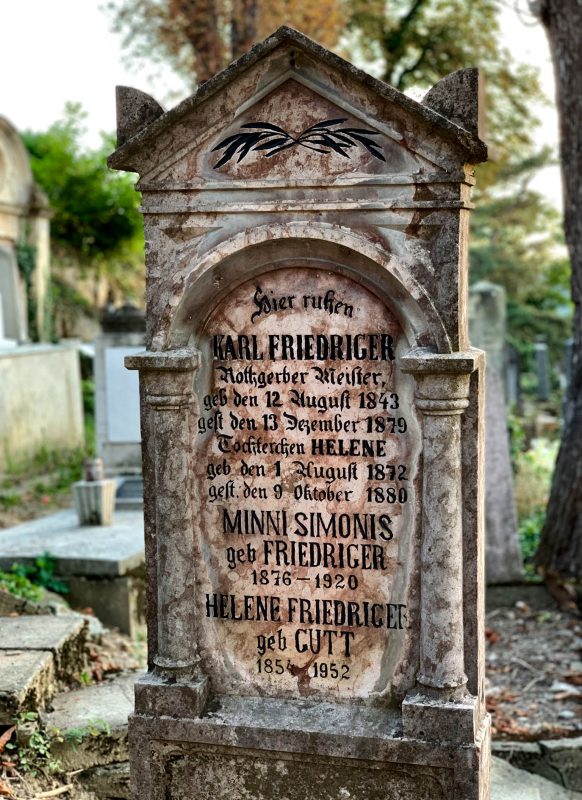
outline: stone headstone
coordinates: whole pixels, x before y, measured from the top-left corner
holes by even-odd
[[[107,309],[101,320],[103,333],[95,342],[95,397],[97,453],[103,459],[105,471],[109,475],[137,472],[141,471],[141,443],[139,393],[139,384],[136,374],[127,371],[124,366],[124,357],[143,350],[145,330],[145,319],[143,311],[127,303],[118,309]]]
[[[506,297],[504,287],[485,281],[471,285],[469,323],[471,342],[486,351],[487,357],[485,400],[485,425],[486,429],[485,468],[486,577],[489,584],[501,584],[520,580],[523,575],[523,565],[514,495],[514,486],[503,381],[507,374],[505,361],[506,313]]]
[[[549,400],[551,389],[551,382],[548,345],[544,340],[540,339],[534,343],[534,352],[536,375],[536,392],[538,401],[545,402]]]
[[[469,329],[471,342],[487,352],[487,368],[496,372],[498,376],[504,376],[505,372],[506,320],[506,294],[503,287],[488,281],[480,281],[469,288]]]
[[[505,354],[505,393],[507,408],[512,410],[521,408],[521,361],[519,353],[513,345],[506,343]]]
[[[148,588],[149,673],[136,684],[136,710],[130,721],[131,772],[135,796],[146,799],[323,800],[353,797],[379,800],[487,800],[490,730],[483,689],[482,352],[469,347],[466,325],[467,235],[471,173],[464,165],[485,160],[487,150],[477,135],[477,71],[468,69],[445,78],[419,103],[352,67],[293,30],[283,28],[167,114],[141,91],[118,89],[119,149],[109,158],[111,167],[139,172],[147,242],[147,352],[125,358],[128,368],[139,370],[143,428],[144,505]]]

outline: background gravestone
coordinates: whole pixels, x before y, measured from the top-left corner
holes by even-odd
[[[486,576],[488,584],[501,584],[520,580],[523,576],[523,567],[514,494],[514,487],[503,380],[505,375],[506,297],[503,287],[486,281],[482,281],[470,287],[470,337],[472,343],[486,351],[487,359],[485,398],[486,441],[485,448],[485,519],[486,541]]]
[[[103,460],[105,469],[108,475],[139,473],[141,469],[141,443],[139,401],[139,385],[135,374],[125,371],[123,358],[143,349],[145,330],[144,312],[129,303],[118,309],[106,309],[101,320],[103,333],[95,341],[95,403],[97,454]]]
[[[550,399],[551,386],[551,382],[549,358],[548,346],[543,337],[538,337],[538,339],[534,344],[534,348],[536,375],[537,386],[536,387],[537,399],[541,402],[546,402]]]
[[[347,796],[377,800],[486,800],[489,795],[489,722],[483,688],[482,353],[469,346],[466,321],[467,241],[471,165],[487,157],[477,133],[478,72],[465,69],[441,81],[418,103],[348,64],[294,31],[284,27],[169,113],[137,90],[118,88],[118,148],[109,165],[139,173],[148,246],[146,352],[125,358],[127,367],[140,371],[148,605],[149,672],[136,686],[136,710],[130,721],[131,767],[135,798],[336,800]]]

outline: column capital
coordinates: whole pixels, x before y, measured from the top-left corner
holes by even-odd
[[[470,375],[484,364],[484,352],[474,349],[463,352],[440,354],[427,349],[417,349],[400,358],[400,366],[403,372],[413,374],[416,380],[415,400],[417,408],[425,415],[443,416],[461,414],[468,405]]]
[[[448,353],[439,353],[427,348],[416,348],[400,358],[399,364],[403,372],[418,375],[469,375],[485,364],[485,355],[484,351],[474,348],[463,351]]]
[[[149,371],[154,371],[191,372],[197,369],[200,365],[200,354],[198,350],[191,348],[182,348],[178,349],[165,351],[146,351],[125,357],[124,362],[126,369],[130,370]]]

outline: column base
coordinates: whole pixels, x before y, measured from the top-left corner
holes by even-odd
[[[478,706],[476,698],[468,695],[459,700],[439,699],[417,690],[408,694],[402,705],[402,715],[403,733],[407,738],[461,744],[474,744],[480,724],[478,717]]]
[[[139,679],[135,685],[135,713],[159,716],[195,718],[201,715],[208,701],[209,691],[207,678],[178,681],[153,673],[148,673]]]

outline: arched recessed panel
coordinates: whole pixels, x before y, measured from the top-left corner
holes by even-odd
[[[195,335],[203,366],[195,378],[199,415],[192,451],[196,516],[197,606],[200,651],[206,673],[221,693],[369,700],[378,695],[402,694],[413,682],[416,615],[416,519],[420,433],[414,408],[412,379],[398,369],[398,358],[410,349],[410,342],[395,312],[358,281],[333,269],[312,267],[270,269],[234,288],[207,312],[205,324]]]
[[[184,346],[203,326],[211,308],[235,286],[268,270],[298,266],[329,268],[353,278],[380,298],[389,299],[409,339],[411,346],[433,347],[440,352],[451,352],[451,342],[443,321],[425,290],[397,260],[378,248],[365,236],[339,227],[319,223],[310,225],[297,224],[275,225],[255,229],[250,236],[246,231],[224,242],[197,260],[195,268],[185,279],[179,304],[172,316],[169,344],[173,347]],[[162,333],[159,346],[165,348]]]

